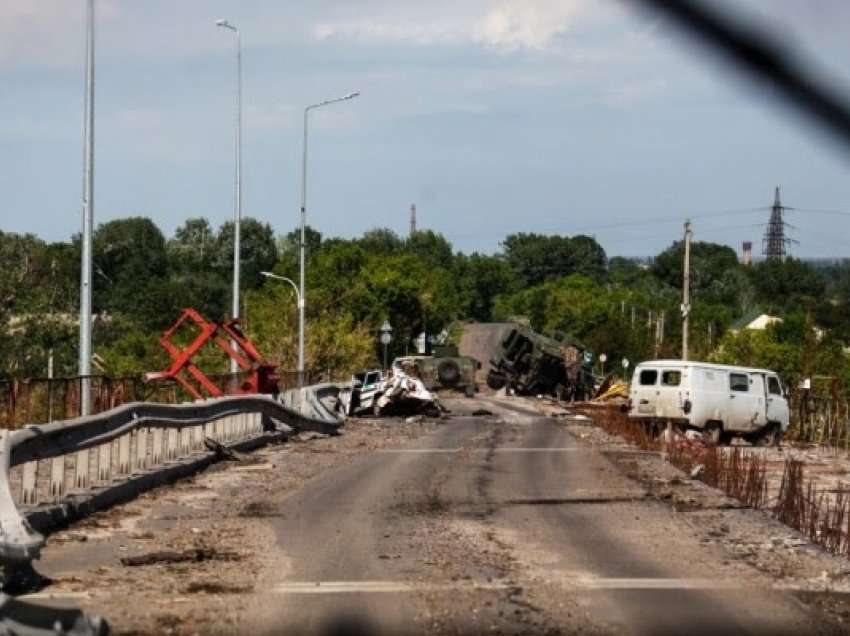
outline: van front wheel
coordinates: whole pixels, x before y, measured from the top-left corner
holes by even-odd
[[[771,423],[765,427],[755,440],[757,446],[767,447],[778,446],[779,444],[781,433],[778,425]]]

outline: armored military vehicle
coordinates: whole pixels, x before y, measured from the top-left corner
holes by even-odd
[[[491,360],[491,369],[487,377],[487,383],[490,388],[498,390],[507,386],[518,393],[535,395],[539,394],[552,395],[565,400],[585,400],[593,394],[594,380],[591,369],[592,355],[580,342],[568,337],[550,338],[537,333],[525,326],[517,325],[508,331],[501,343],[499,355]]]
[[[472,397],[477,389],[475,375],[477,370],[481,368],[480,362],[470,356],[461,356],[456,346],[452,345],[435,346],[433,356],[408,356],[396,358],[393,363],[393,367],[399,369],[405,373],[420,378],[428,390],[452,389],[464,392],[467,396]]]

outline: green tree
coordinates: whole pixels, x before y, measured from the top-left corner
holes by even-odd
[[[357,240],[360,246],[369,253],[390,254],[399,252],[404,249],[404,240],[398,236],[398,234],[392,230],[387,228],[377,228],[365,232],[361,238]]]
[[[524,285],[532,285],[577,273],[601,279],[605,272],[607,261],[605,252],[593,238],[584,236],[573,237],[520,233],[508,235],[502,244],[504,256],[513,269],[520,283]]]
[[[825,294],[826,286],[824,279],[814,267],[797,259],[789,258],[783,260],[773,259],[757,263],[750,270],[752,281],[757,293],[759,302],[765,310],[776,313],[802,306],[813,304]]]
[[[251,217],[244,217],[240,225],[240,246],[241,284],[244,289],[256,289],[262,285],[264,279],[259,272],[271,270],[277,261],[277,248],[273,230],[269,224],[261,222]],[[228,221],[221,226],[216,243],[215,264],[220,273],[232,272],[234,245],[234,222]]]
[[[691,256],[690,279],[692,294],[696,297],[707,294],[729,272],[738,268],[738,259],[734,250],[727,246],[714,243],[697,241],[691,244]],[[678,241],[655,257],[652,267],[652,274],[665,284],[681,290],[683,279],[684,245],[683,241]]]
[[[452,264],[453,252],[451,244],[442,235],[429,230],[421,230],[415,232],[409,236],[404,245],[405,250],[421,259],[422,261],[430,266],[437,266],[450,268]]]
[[[518,286],[513,270],[503,257],[474,253],[469,256],[459,254],[455,260],[455,273],[461,305],[461,314],[466,318],[487,323],[493,319],[493,309],[497,296],[517,292]]]

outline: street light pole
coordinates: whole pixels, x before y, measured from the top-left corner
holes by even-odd
[[[80,415],[89,415],[91,408],[90,381],[88,377],[91,373],[92,303],[92,270],[93,252],[92,245],[93,223],[94,131],[94,58],[95,12],[94,0],[88,0],[87,9],[86,70],[86,87],[84,111],[84,169],[81,256],[79,359],[78,373],[81,377],[80,392]]]
[[[692,231],[692,225],[689,219],[685,224],[684,249],[683,278],[683,301],[681,307],[683,321],[682,332],[682,360],[687,361],[689,358],[689,318],[691,306],[690,305],[690,258]]]
[[[238,28],[230,23],[225,19],[216,20],[216,26],[233,31],[236,35],[237,53],[237,76],[236,99],[237,107],[235,163],[235,199],[234,232],[233,275],[233,291],[231,317],[237,319],[240,315],[240,276],[242,200],[241,185],[242,125],[242,71],[241,34]],[[236,360],[231,358],[230,363],[230,372],[235,373],[240,371]],[[231,342],[231,346],[235,348],[235,343]]]
[[[287,277],[282,276],[266,271],[261,271],[260,274],[265,277],[276,280],[279,280],[287,283],[293,288],[296,295],[296,299],[298,300],[300,306],[300,292],[297,285],[294,281]]]
[[[354,92],[342,97],[328,100],[307,106],[304,111],[303,132],[302,165],[300,220],[300,277],[299,284],[300,288],[298,301],[299,305],[299,346],[298,369],[298,387],[303,389],[304,383],[305,320],[306,297],[305,292],[305,243],[306,221],[307,174],[308,142],[308,132],[309,114],[311,110],[335,103],[352,99],[359,96],[359,92]]]

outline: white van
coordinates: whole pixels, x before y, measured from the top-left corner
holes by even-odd
[[[681,360],[659,360],[640,363],[635,369],[630,388],[629,417],[653,425],[671,423],[700,430],[711,443],[729,442],[734,436],[740,436],[754,443],[770,445],[777,443],[781,435],[789,427],[789,409],[782,383],[775,372],[768,370]]]

